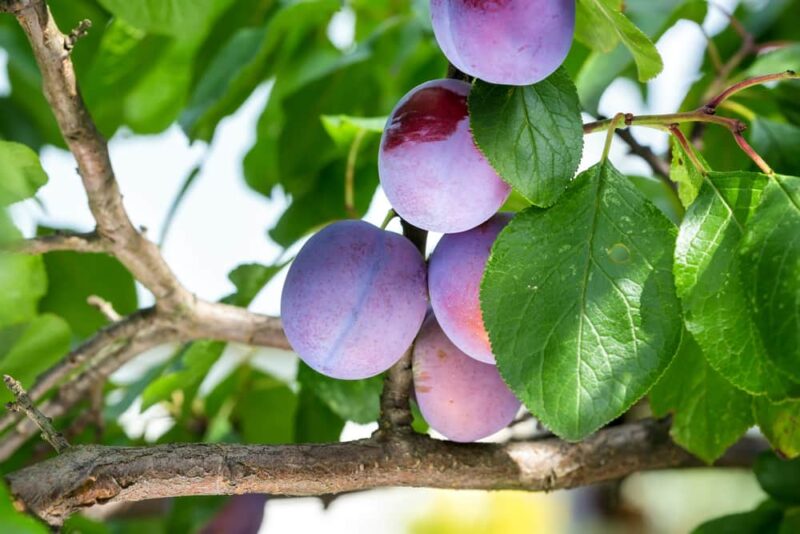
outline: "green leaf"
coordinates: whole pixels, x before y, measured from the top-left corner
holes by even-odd
[[[299,443],[323,443],[338,442],[346,421],[341,418],[311,390],[302,387],[298,397],[298,406],[295,418],[295,429],[294,442]]]
[[[481,298],[484,318],[501,375],[532,413],[557,435],[570,440],[580,440],[625,411],[651,388],[668,366],[678,348],[681,332],[680,310],[671,274],[675,227],[624,177],[611,164],[600,164],[579,175],[556,205],[546,210],[532,208],[517,214],[495,242],[482,283]]]
[[[795,534],[800,531],[800,507],[795,507],[785,511],[780,527],[779,534]],[[796,484],[797,479],[795,479]]]
[[[358,136],[366,133],[373,134],[378,134],[382,133],[387,120],[387,117],[373,117],[369,118],[355,117],[344,115],[323,115],[320,118],[325,129],[329,135],[340,148],[349,149],[354,141]]]
[[[293,198],[292,203],[284,212],[276,225],[270,230],[269,235],[279,245],[287,247],[311,231],[333,221],[352,217],[345,207],[345,178],[347,170],[346,160],[339,160],[320,170],[319,175],[312,189]],[[378,183],[376,155],[377,156],[376,142],[365,142],[360,152],[361,156],[357,159],[354,174],[354,197],[356,214],[360,216],[366,213]]]
[[[99,0],[100,4],[118,17],[137,27],[152,33],[171,35],[188,35],[200,33],[206,30],[213,17],[234,0]]]
[[[692,534],[764,534],[777,533],[783,517],[783,511],[781,507],[770,501],[766,501],[752,511],[724,516],[704,523],[692,531]]]
[[[198,388],[214,364],[219,360],[226,346],[224,342],[200,341],[190,344],[178,353],[179,359],[177,365],[173,365],[166,373],[151,382],[142,393],[142,410],[160,402],[168,400],[174,391],[180,390],[187,391]],[[265,266],[258,264],[242,264],[229,273],[229,278],[236,288],[236,292],[224,298],[222,302],[236,306],[247,307],[266,284],[284,267],[286,263],[271,266]]]
[[[179,390],[187,390],[198,386],[221,355],[226,345],[225,342],[200,341],[190,344],[182,354],[180,362],[180,368],[172,372],[159,377],[148,385],[142,394],[142,411],[157,403],[169,399],[173,392]]]
[[[194,61],[201,43],[201,39],[173,39],[171,43],[166,44],[147,69],[142,70],[134,83],[129,88],[122,104],[122,119],[134,132],[142,134],[159,133],[166,129],[177,120],[187,101],[194,74]],[[104,94],[108,98],[109,92]]]
[[[111,303],[115,310],[122,315],[130,314],[137,309],[137,298],[134,280],[130,274],[116,259],[104,254],[88,254],[65,251],[45,254],[44,259],[49,285],[47,293],[40,303],[40,311],[54,313],[64,318],[77,337],[86,338],[108,323],[108,319],[99,311],[87,302],[88,297],[95,295]]]
[[[752,145],[765,160],[775,169],[784,174],[800,175],[800,153],[797,149],[800,144],[800,128],[794,125],[776,122],[759,116],[752,124],[750,137]]]
[[[632,62],[632,58],[623,45],[619,45],[609,53],[599,52],[592,52],[576,74],[575,81],[580,101],[583,107],[587,112],[597,115],[601,97],[609,86]]]
[[[754,466],[754,471],[760,485],[770,496],[783,503],[800,505],[800,458],[788,461],[779,458],[771,452],[766,452],[758,457]]]
[[[362,424],[370,423],[377,420],[379,413],[379,402],[383,384],[382,375],[362,380],[337,380],[326,377],[318,373],[306,365],[301,363],[298,373],[298,380],[304,390],[312,391],[335,413],[343,419]]]
[[[749,297],[748,306],[754,308],[754,316],[771,361],[794,380],[800,381],[800,178],[777,175],[771,177],[764,191],[759,205],[748,224],[746,233],[741,246],[742,262],[742,277]]]
[[[560,69],[538,84],[522,87],[499,86],[477,81],[473,87],[469,97],[470,125],[476,143],[500,176],[535,205],[545,207],[553,204],[563,192],[579,165],[583,147],[583,134],[579,100],[575,87],[564,70]]]
[[[691,335],[684,332],[682,344],[671,366],[650,393],[650,402],[654,415],[661,418],[671,412],[674,416],[670,433],[674,441],[709,464],[716,460],[754,424],[750,396],[736,388],[711,368]]]
[[[101,132],[110,137],[122,123],[124,119],[125,97],[137,83],[155,64],[154,57],[160,58],[164,52],[168,43],[167,38],[149,35],[142,29],[135,27],[123,20],[115,19],[107,27],[103,33],[98,49],[85,76],[81,80],[82,91],[90,111]]]
[[[628,72],[633,63],[633,58],[622,43],[615,47],[601,43],[594,43],[594,50],[580,69],[575,78],[581,102],[586,111],[596,115],[601,96],[612,82],[621,74],[629,78]],[[703,22],[708,7],[706,0],[660,0],[656,2],[649,0],[626,0],[624,4],[626,12],[637,25],[656,40],[679,19],[691,20],[699,24]],[[585,18],[587,26],[591,24],[591,30],[597,34],[599,38],[610,32],[614,32],[614,38],[607,43],[617,44],[619,40],[613,27],[598,11],[591,21]],[[593,0],[579,0],[578,25],[576,32],[581,29],[581,9],[589,11]],[[579,40],[583,37],[577,32],[576,36]]]
[[[663,63],[659,53],[652,41],[619,10],[620,2],[616,0],[585,0],[591,3],[586,7],[596,13],[591,17],[597,25],[603,20],[614,29],[622,43],[629,49],[637,66],[639,80],[643,82],[651,79],[660,73],[663,68]]]
[[[0,531],[15,534],[49,534],[51,530],[31,516],[17,511],[12,502],[12,497],[4,481],[0,481]]]
[[[272,444],[293,443],[295,432],[295,420],[298,404],[298,398],[286,385],[266,375],[258,375],[248,391],[246,391],[235,407],[233,417],[239,423],[245,443]]]
[[[246,308],[264,287],[290,260],[288,261],[269,266],[265,266],[260,264],[243,264],[236,267],[228,276],[230,280],[235,286],[238,291],[222,300],[226,303]]]
[[[30,320],[36,315],[37,304],[47,290],[47,277],[41,256],[27,256],[0,252],[0,327]]]
[[[800,43],[793,43],[778,48],[778,49],[759,56],[747,70],[747,76],[755,76],[771,74],[781,72],[787,70],[792,70],[796,71],[800,70]]]
[[[664,180],[654,176],[645,176],[629,175],[628,177],[641,193],[652,203],[672,222],[678,227],[685,211],[680,201],[673,188]]]
[[[24,387],[29,388],[38,375],[66,355],[70,347],[71,335],[69,326],[63,319],[51,314],[43,314],[29,322],[0,330],[0,374],[8,374],[21,382]],[[5,402],[13,400],[11,394],[3,387],[0,391],[0,402]]]
[[[48,178],[42,167],[37,154],[26,146],[18,143],[0,141],[0,206],[8,205],[34,196],[37,190],[47,182]]]
[[[575,39],[593,49],[606,53],[614,49],[619,41],[619,37],[616,29],[602,11],[597,8],[592,0],[577,0],[576,11]],[[623,0],[615,0],[609,7],[617,11],[623,11]]]
[[[755,397],[753,407],[756,422],[764,435],[776,451],[784,457],[793,458],[800,456],[800,402],[794,401],[775,404],[762,397]]]
[[[336,10],[340,8],[340,2],[333,0],[304,0],[286,4],[262,27],[239,29],[219,51],[210,64],[195,89],[186,108],[180,118],[180,124],[192,139],[210,140],[219,121],[239,107],[261,81],[265,80],[295,48],[307,41],[307,35],[325,24]]]
[[[691,205],[697,197],[703,182],[703,176],[689,158],[684,149],[672,136],[671,139],[672,157],[671,161],[669,178],[678,185],[678,194],[683,206],[687,207]],[[708,166],[703,159],[701,155],[697,152],[697,156],[705,166],[707,171],[709,170]]]
[[[758,395],[768,394],[772,399],[781,400],[800,393],[800,387],[782,376],[766,355],[763,339],[755,323],[750,304],[740,277],[742,265],[737,251],[745,229],[761,197],[767,179],[759,174],[739,172],[735,173],[710,173],[697,198],[687,211],[680,228],[675,253],[675,281],[683,306],[685,323],[713,368],[736,386],[751,394]]]

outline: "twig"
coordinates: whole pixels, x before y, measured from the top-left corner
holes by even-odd
[[[87,253],[99,253],[106,252],[108,248],[107,244],[95,232],[81,233],[56,232],[56,233],[25,240],[12,245],[11,247],[13,251],[27,254],[41,254],[56,251],[71,251]]]
[[[792,79],[797,79],[798,75],[793,70],[788,70],[783,72],[753,77],[744,80],[732,85],[710,100],[704,107],[705,112],[711,114],[715,113],[717,108],[730,97],[739,92],[751,87],[775,81],[787,80]]]
[[[585,134],[601,131],[611,131],[620,127],[621,123],[620,117],[624,117],[624,124],[628,126],[644,126],[671,131],[674,135],[678,125],[685,123],[698,123],[717,124],[728,129],[741,149],[748,155],[764,173],[773,175],[773,171],[763,159],[747,142],[741,134],[746,129],[746,125],[740,120],[727,117],[722,117],[715,115],[717,107],[723,103],[731,96],[743,90],[753,86],[776,80],[796,79],[800,77],[793,71],[783,71],[785,72],[755,77],[740,82],[722,91],[705,105],[694,111],[657,115],[648,115],[618,114],[612,119],[600,120],[584,124],[583,129]],[[603,154],[603,160],[607,154],[610,143],[610,136],[608,136]]]
[[[70,32],[65,40],[65,50],[71,51],[79,40],[88,34],[88,30],[92,27],[91,21],[87,19],[82,19],[79,23],[77,27]]]
[[[87,303],[99,311],[112,323],[120,321],[122,318],[116,311],[111,303],[96,295],[90,295],[87,299]]]
[[[57,364],[39,376],[28,394],[35,403],[61,381],[85,365],[82,372],[61,386],[57,395],[40,406],[40,410],[49,417],[61,416],[87,395],[95,384],[103,382],[117,369],[144,351],[164,343],[206,339],[213,339],[288,350],[290,346],[278,318],[259,315],[233,306],[197,301],[188,316],[176,318],[154,308],[142,310],[113,323],[74,350]],[[5,460],[35,433],[36,427],[26,420],[22,420],[12,432],[0,438],[0,461]],[[16,414],[9,413],[0,418],[0,431],[7,429],[20,419]]]
[[[20,383],[9,375],[4,375],[4,381],[7,387],[17,400],[7,404],[7,409],[23,413],[42,431],[42,438],[46,440],[59,454],[71,447],[62,434],[53,427],[52,421],[40,412],[32,402],[28,395]]]

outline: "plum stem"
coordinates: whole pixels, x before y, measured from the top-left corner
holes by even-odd
[[[349,217],[357,218],[357,213],[355,205],[355,170],[357,161],[358,153],[366,133],[366,129],[360,129],[355,135],[349,150],[347,159],[345,177],[345,209]]]
[[[396,217],[397,217],[397,214],[394,209],[389,209],[385,217],[380,226],[381,229],[385,230],[389,223]]]
[[[412,426],[413,418],[410,403],[410,397],[413,386],[412,357],[413,343],[399,361],[386,372],[380,402],[380,410],[379,427],[374,436],[378,439],[389,439],[396,436],[414,434]],[[427,232],[401,219],[403,230],[403,235],[411,241],[424,257],[427,243]]]
[[[617,113],[608,123],[607,134],[604,147],[600,161],[604,162],[607,160],[616,130],[626,121],[626,115],[622,113]]]

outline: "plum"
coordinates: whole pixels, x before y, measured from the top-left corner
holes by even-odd
[[[379,155],[379,173],[381,184],[391,204],[398,214],[412,224],[426,230],[445,233],[461,232],[479,225],[498,211],[510,193],[510,188],[496,173],[475,145],[470,130],[467,103],[470,85],[463,81],[446,79],[427,82],[415,88],[402,98],[391,114],[382,137]]]
[[[285,333],[292,347],[306,364],[326,376],[341,379],[362,379],[379,374],[398,361],[411,344],[421,325],[427,309],[426,267],[422,255],[406,237],[384,231],[363,221],[342,221],[331,224],[319,232],[306,243],[294,261],[287,275],[281,298],[281,312]]]
[[[413,348],[413,371],[416,400],[423,416],[432,428],[453,441],[468,442],[486,437],[504,428],[510,424],[519,410],[521,404],[504,383],[495,366],[477,361],[460,351],[443,332],[432,314],[425,321]]]
[[[449,61],[461,71],[490,83],[508,85],[528,85],[543,80],[558,68],[564,61],[570,49],[574,33],[576,9],[576,0],[431,0],[431,16],[435,36],[441,49]]]
[[[428,277],[430,299],[433,311],[442,329],[457,347],[469,356],[486,363],[494,364],[495,360],[483,322],[479,299],[480,284],[491,248],[497,236],[510,219],[512,214],[499,213],[478,227],[465,232],[443,236],[430,258]]]

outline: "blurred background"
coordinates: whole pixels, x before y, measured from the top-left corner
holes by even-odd
[[[287,181],[253,183],[259,150],[284,157],[282,144],[263,145],[272,98],[288,98],[279,74],[258,82],[243,98],[209,125],[191,114],[209,113],[209,108],[187,106],[180,118],[156,127],[132,125],[103,108],[92,109],[110,138],[111,155],[127,208],[134,223],[146,228],[151,239],[160,240],[165,258],[184,285],[203,298],[216,301],[238,291],[228,276],[238,266],[254,263],[277,272],[248,306],[254,311],[279,316],[279,297],[286,270],[282,264],[296,253],[312,228],[334,217],[323,204],[309,204],[302,189]],[[706,519],[754,507],[764,496],[749,472],[699,470],[638,474],[619,484],[544,495],[509,492],[455,492],[421,489],[384,489],[327,500],[313,498],[253,500],[248,506],[265,509],[260,532],[419,533],[687,532]],[[114,374],[106,393],[107,442],[141,443],[190,438],[284,442],[299,438],[297,413],[303,409],[296,356],[281,351],[226,345],[209,366],[193,371],[181,362],[181,349],[172,345],[147,352]],[[710,9],[702,24],[681,19],[658,36],[657,46],[666,64],[663,73],[643,88],[624,71],[600,88],[582,88],[582,96],[595,100],[598,115],[611,116],[618,112],[665,113],[680,109],[691,87],[702,77],[708,38],[717,36],[725,44],[736,40],[722,9]],[[11,206],[12,218],[25,236],[32,236],[46,227],[90,231],[94,226],[71,154],[42,138],[24,140],[40,149],[41,161],[50,179],[34,198]],[[223,501],[184,500],[173,505],[172,524],[141,518],[103,526],[77,519],[66,531],[176,531],[200,529]],[[357,13],[370,11],[357,1],[324,20],[327,42],[346,58],[360,52],[364,39]],[[23,71],[15,60],[19,45],[6,20],[0,30],[0,98],[11,101],[21,92]],[[610,154],[615,165],[626,174],[649,176],[652,170],[618,141]],[[373,197],[370,190],[357,199],[365,219],[379,225],[390,206],[379,187]],[[377,426],[354,418],[324,431],[345,440],[367,437]],[[153,303],[151,295],[137,286],[135,295],[117,295],[111,281],[107,296],[124,312]],[[446,70],[442,60],[416,48],[415,76],[442,76]],[[718,0],[720,6],[745,18],[766,8],[768,1]],[[109,79],[85,92],[91,109],[93,94],[128,82],[112,78],[112,62],[107,69],[85,67],[85,77],[109,75]],[[667,134],[643,129],[634,132],[638,140],[658,153],[667,152]],[[226,405],[225,395],[243,381],[259,384],[245,405]],[[180,372],[191,375],[192,403],[182,397],[187,387],[146,388]],[[602,150],[603,135],[587,136],[582,169],[597,161]],[[89,334],[71,323],[82,311],[60,310],[57,296],[50,299],[50,309],[68,317],[74,341]],[[83,268],[67,256],[47,266],[48,274]],[[51,283],[79,295],[84,281],[74,272],[71,278]],[[315,145],[302,141],[294,162],[318,156]],[[662,1],[628,2],[634,19]],[[339,190],[315,186],[314,195],[325,200],[338,199]],[[0,130],[6,138],[13,118],[0,107]],[[389,96],[379,109],[366,109],[366,116],[384,116],[391,108]],[[424,22],[424,1],[405,10]],[[118,38],[115,60],[126,61],[125,40]],[[320,111],[337,115],[336,105],[325,109],[327,94],[319,94]],[[403,92],[413,86],[411,76],[393,80]],[[281,420],[274,411],[287,411],[296,416],[294,421]],[[248,47],[247,34],[231,46]],[[57,17],[65,2],[51,1]],[[364,166],[375,165],[373,155],[364,158]],[[375,152],[374,139],[362,150]],[[359,169],[358,180],[373,171]],[[210,81],[207,93],[219,92]],[[285,128],[281,135],[300,135]],[[374,175],[364,179],[374,188]],[[135,94],[126,96],[135,108]],[[787,12],[796,22],[798,12]],[[191,424],[202,424],[199,434]],[[507,433],[490,439],[508,439]]]

